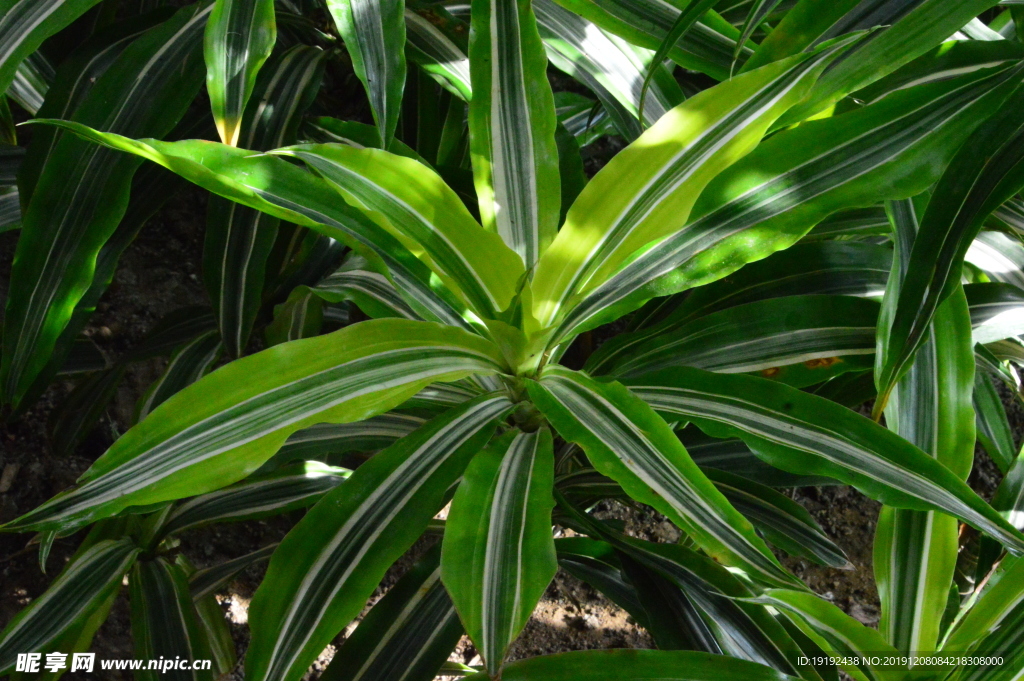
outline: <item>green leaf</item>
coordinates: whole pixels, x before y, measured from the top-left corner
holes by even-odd
[[[598,590],[611,601],[634,617],[641,626],[650,631],[654,628],[634,586],[630,579],[623,574],[618,553],[609,543],[580,536],[556,539],[555,544],[559,567]]]
[[[572,296],[594,289],[619,268],[634,251],[652,241],[672,234],[684,223],[700,191],[719,173],[752,150],[776,118],[801,98],[835,52],[828,51],[812,56],[799,57],[740,77],[706,90],[669,112],[632,144],[615,156],[589,183],[569,211],[564,226],[538,266],[533,285],[536,314],[542,327],[559,320]]]
[[[76,305],[92,283],[95,259],[125,213],[132,177],[139,163],[136,159],[122,157],[66,135],[55,145],[23,216],[23,232],[19,241],[5,321],[2,376],[4,396],[8,402],[17,403],[46,363],[60,333],[65,328]],[[132,135],[166,135],[183,114],[201,85],[200,37],[210,7],[193,6],[180,10],[172,19],[153,29],[127,47],[113,64],[98,80],[74,114],[74,119],[84,124]]]
[[[189,180],[219,195],[294,223],[311,228],[326,236],[350,245],[370,260],[376,270],[390,277],[407,302],[424,318],[468,328],[469,324],[462,317],[463,308],[451,293],[430,286],[430,270],[413,256],[401,243],[358,211],[337,198],[337,192],[324,180],[272,155],[254,155],[249,151],[200,140],[172,143],[150,139],[138,141],[112,134],[105,134],[71,122],[47,121],[99,144],[140,156],[170,169]]]
[[[247,674],[254,681],[270,679],[298,680],[325,647],[361,610],[389,566],[418,538],[441,506],[447,489],[461,476],[470,458],[486,444],[498,420],[513,408],[505,396],[489,394],[447,412],[364,463],[344,485],[322,499],[284,539],[251,606],[252,641],[246,661]]]
[[[975,604],[943,643],[942,649],[949,651],[980,651],[986,655],[999,652],[991,647],[982,645],[988,637],[1002,630],[1021,631],[1019,626],[1009,626],[1011,618],[1016,619],[1024,602],[1024,560],[1015,557],[1007,559],[1001,570],[994,575],[991,582]]]
[[[228,353],[234,357],[240,356],[244,350],[262,303],[266,263],[277,236],[279,221],[272,216],[218,197],[212,197],[208,205],[203,260],[203,277]],[[263,69],[253,91],[253,98],[243,118],[241,110],[229,120],[221,119],[226,128],[222,133],[233,136],[230,144],[259,151],[265,151],[295,142],[297,129],[303,114],[320,88],[323,72],[324,52],[318,48],[297,45],[270,61]]]
[[[11,672],[18,653],[33,652],[49,652],[48,645],[69,628],[88,619],[93,610],[100,607],[113,594],[119,590],[123,576],[134,562],[139,551],[129,539],[100,541],[79,554],[69,563],[44,594],[34,600],[11,620],[0,635],[0,673]]]
[[[308,461],[262,476],[253,476],[233,485],[176,504],[163,521],[159,531],[165,535],[208,524],[257,519],[281,514],[291,510],[309,507],[321,497],[345,481],[351,474],[350,470],[327,466],[314,461]]]
[[[439,176],[419,162],[381,150],[336,145],[302,145],[286,148],[277,152],[299,158],[313,168],[343,195],[348,202],[377,220],[412,252],[425,261],[455,290],[462,291],[468,302],[482,315],[492,318],[507,307],[515,293],[518,280],[523,271],[521,260],[494,235],[485,232],[475,220],[458,197]]]
[[[176,349],[160,377],[150,386],[137,404],[134,421],[137,423],[147,417],[154,409],[176,393],[195,382],[207,374],[220,357],[223,351],[221,340],[216,331],[208,331]]]
[[[98,0],[4,0],[0,5],[0,54],[0,93],[6,92],[14,79],[17,69],[23,60],[38,49],[44,40],[64,28],[98,2]]]
[[[960,287],[939,307],[922,344],[906,374],[893,391],[885,412],[887,427],[940,462],[962,480],[966,480],[974,461],[975,419],[972,403],[975,364],[970,316],[965,295]],[[959,550],[957,519],[929,511],[883,508],[876,531],[873,563],[882,607],[880,630],[894,647],[904,652],[929,652],[936,648]],[[892,271],[879,320],[879,355],[876,359],[876,370],[881,367],[891,321],[912,265],[912,251],[918,237],[915,201],[892,202],[888,207],[893,225],[895,248]]]
[[[680,14],[658,48],[644,77],[638,109],[643,110],[647,94],[652,80],[674,46],[679,42],[680,38],[688,33],[700,18],[716,4],[719,0],[688,0],[687,4],[682,7]],[[736,49],[742,49],[739,45]]]
[[[285,302],[274,307],[273,320],[265,329],[264,335],[267,345],[271,346],[300,339],[313,337],[321,333],[323,322],[323,300],[314,295],[308,287],[297,287],[289,296]]]
[[[371,318],[396,317],[411,319],[419,319],[418,315],[405,301],[391,282],[383,275],[367,269],[365,259],[355,256],[348,259],[341,267],[309,291],[327,302],[338,303],[348,300],[352,302]]]
[[[547,58],[529,0],[473,0],[469,52],[474,96],[469,105],[469,124],[473,171],[483,225],[500,236],[505,243],[521,257],[528,270],[532,268],[555,237],[559,225],[560,184],[555,136],[556,121],[553,98],[547,76]]]
[[[540,382],[529,382],[529,392],[534,401],[562,437],[581,446],[597,470],[617,481],[632,498],[651,506],[667,516],[713,556],[745,570],[753,578],[771,584],[795,585],[796,580],[784,570],[745,518],[735,510],[693,462],[668,425],[644,403],[617,383],[599,383],[581,373],[550,366]]]
[[[949,8],[943,0],[845,0],[829,4],[824,12],[821,5],[813,0],[801,0],[775,28],[744,68],[754,68],[775,59],[797,53],[806,47],[845,33],[877,27],[870,37],[820,79],[808,99],[784,116],[781,122],[787,124],[798,122],[836,102],[847,95],[868,85],[939,45],[974,17],[997,4],[996,0],[967,0]]]
[[[559,4],[568,10],[589,20],[605,31],[620,36],[630,43],[652,50],[658,49],[681,13],[676,4],[664,1],[636,3],[625,0],[559,0]],[[669,56],[674,62],[687,69],[702,72],[719,81],[728,79],[730,75],[731,56],[735,49],[738,31],[721,17],[709,12],[669,51]],[[747,47],[744,52],[751,53]]]
[[[322,681],[366,681],[377,679],[400,681],[431,681],[457,644],[463,632],[457,612],[441,581],[439,562],[441,549],[437,546],[415,564],[367,614],[337,652],[328,667],[320,677]]]
[[[535,657],[512,663],[502,670],[502,681],[563,681],[568,678],[578,681],[719,681],[724,678],[734,681],[784,681],[794,678],[762,665],[723,656],[691,651],[668,651],[612,649],[606,650],[578,651]],[[469,677],[466,681],[487,681],[487,676],[482,673]]]
[[[963,260],[984,219],[1024,185],[1024,124],[1019,115],[1024,103],[1024,88],[1018,88],[982,126],[965,147],[959,151],[939,181],[921,221],[919,233],[909,257],[906,278],[900,290],[883,361],[875,376],[880,395],[874,413],[880,413],[891,391],[908,368],[940,303],[951,295],[959,283]]]
[[[1024,248],[1020,236],[991,231],[981,231],[970,244],[965,255],[965,261],[980,270],[990,281],[1010,284],[1020,288],[1024,287]]]
[[[733,506],[748,519],[771,543],[793,556],[800,556],[820,564],[842,569],[850,568],[851,564],[842,549],[829,538],[806,510],[788,497],[752,480],[717,469],[703,469],[706,475]]]
[[[469,101],[472,96],[472,90],[469,60],[466,54],[467,48],[468,26],[450,15],[444,7],[434,4],[416,3],[414,8],[406,8],[405,15],[407,38],[406,50],[407,58],[433,77],[437,82],[464,101]]]
[[[972,334],[974,343],[985,344],[1019,335],[1024,332],[1024,291],[1014,285],[998,282],[964,284],[964,291],[967,296],[973,330]]]
[[[22,216],[21,209],[21,204],[18,189],[11,187],[4,187],[0,189],[0,233],[12,230],[20,229]]]
[[[738,61],[742,53],[743,47],[747,45],[748,41],[756,30],[775,9],[780,4],[781,0],[753,0],[744,20],[741,30],[740,38],[737,40],[733,55],[733,65]]]
[[[568,11],[551,0],[535,0],[533,4],[539,28],[551,63],[589,88],[598,98],[619,132],[628,142],[635,139],[644,131],[638,114],[644,73],[651,69],[653,53],[599,28],[580,16]],[[649,96],[644,105],[643,125],[652,125],[668,111],[683,101],[683,93],[667,69],[655,68]]]
[[[327,5],[351,58],[354,71],[366,89],[372,114],[377,127],[382,150],[390,148],[398,122],[406,78],[405,42],[406,38],[405,4],[403,0],[327,0]]]
[[[621,377],[635,376],[674,366],[691,366],[713,371],[731,373],[761,371],[778,373],[776,367],[793,364],[803,364],[805,385],[821,382],[835,373],[860,367],[849,361],[857,355],[872,355],[875,350],[875,329],[879,306],[875,301],[851,296],[816,295],[796,295],[765,300],[729,307],[658,334],[623,334],[606,344],[587,361],[587,371]],[[633,335],[644,336],[640,343],[631,343]]]
[[[239,557],[213,566],[196,571],[189,576],[189,587],[194,601],[199,601],[208,597],[227,583],[243,570],[260,561],[269,559],[279,545],[275,543]]]
[[[937,180],[950,158],[980,122],[984,113],[1004,98],[1013,83],[1011,71],[999,68],[975,72],[949,81],[906,89],[860,110],[827,119],[806,122],[792,130],[780,132],[719,175],[704,190],[683,230],[678,228],[682,220],[673,221],[674,234],[654,244],[595,289],[569,302],[571,308],[554,337],[583,331],[620,316],[651,299],[721,279],[743,265],[790,246],[825,217],[843,208],[874,205],[882,198],[904,198],[921,192]]]
[[[469,636],[474,642],[492,676],[498,675],[509,646],[526,624],[557,569],[551,526],[552,493],[554,461],[550,431],[544,428],[532,433],[509,433],[475,456],[469,465],[453,499],[445,529],[441,567],[441,575]]]
[[[976,416],[976,430],[978,440],[1000,471],[1006,474],[1015,460],[1017,455],[1014,438],[1001,397],[996,390],[991,377],[979,361],[976,365],[973,403]]]
[[[133,505],[146,505],[215,490],[247,476],[277,451],[291,433],[319,422],[343,423],[361,420],[393,408],[432,382],[502,371],[496,348],[489,342],[466,332],[429,323],[398,320],[372,320],[323,336],[284,344],[230,363],[168,399],[145,420],[122,436],[80,479],[81,483],[4,527],[10,530],[73,528]]]
[[[802,476],[792,474],[769,465],[751,451],[747,444],[738,438],[718,439],[709,437],[694,426],[688,426],[677,433],[694,462],[703,468],[711,468],[730,473],[774,487],[793,487],[836,484],[835,480],[820,476]]]
[[[182,659],[193,661],[210,660],[210,649],[189,592],[186,574],[179,566],[169,563],[162,556],[151,560],[140,560],[133,568],[129,578],[132,618],[132,634],[135,655],[142,660]],[[211,669],[174,670],[179,678],[200,681],[211,681],[214,677]],[[136,677],[140,681],[159,681],[165,672],[147,668],[139,671]]]
[[[237,146],[243,127],[243,113],[255,86],[258,72],[270,55],[276,41],[276,20],[273,0],[216,0],[205,29],[204,48],[207,88],[213,115],[221,140],[228,145]]]
[[[762,595],[747,601],[773,606],[826,651],[840,657],[844,656],[862,661],[840,665],[849,673],[857,678],[866,678],[875,681],[897,680],[904,678],[905,671],[896,665],[876,664],[869,662],[876,656],[898,656],[899,652],[887,643],[876,631],[865,626],[843,612],[836,606],[820,597],[809,593],[782,589],[769,589]]]
[[[340,424],[318,424],[297,432],[290,436],[283,446],[265,466],[282,465],[299,459],[311,459],[324,460],[331,455],[338,455],[353,451],[374,452],[383,449],[423,425],[424,419],[416,416],[394,412],[389,412],[359,422]]]
[[[664,415],[688,420],[715,437],[739,437],[770,464],[794,473],[827,475],[852,485],[867,495],[889,505],[918,510],[936,510],[949,513],[995,537],[1014,551],[1024,550],[1024,538],[949,469],[902,438],[866,418],[834,402],[768,380],[747,376],[712,373],[690,368],[675,368],[627,381],[631,391]]]

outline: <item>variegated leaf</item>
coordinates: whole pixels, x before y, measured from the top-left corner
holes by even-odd
[[[406,9],[405,18],[407,37],[407,57],[446,88],[464,101],[469,101],[472,96],[472,90],[469,60],[466,54],[467,48],[468,26],[450,16],[441,5],[424,5]]]
[[[299,679],[331,639],[359,613],[389,566],[418,538],[442,504],[446,491],[462,474],[470,458],[485,445],[498,421],[513,407],[505,396],[489,394],[442,414],[360,466],[345,485],[323,498],[284,539],[250,608],[253,638],[246,660],[247,674],[255,681]]]
[[[593,178],[570,209],[564,227],[538,266],[532,289],[538,318],[542,328],[560,320],[570,299],[603,283],[639,247],[677,231],[685,221],[700,191],[720,172],[751,151],[775,119],[803,96],[834,54],[832,50],[771,66],[721,84],[699,94],[671,111],[627,148],[618,154]]]
[[[473,171],[483,226],[500,236],[531,270],[555,236],[559,225],[560,191],[553,97],[546,73],[547,60],[530,0],[473,0],[469,51],[471,76],[474,96],[469,105],[469,121]]]
[[[441,566],[442,578],[469,635],[474,642],[492,676],[498,674],[509,646],[523,628],[557,570],[557,565],[551,529],[552,490],[554,467],[551,433],[546,427],[531,433],[508,433],[471,460],[453,500],[446,524]]]
[[[239,483],[176,504],[163,521],[159,531],[165,535],[212,523],[258,519],[313,505],[318,499],[345,481],[351,474],[350,470],[323,465],[313,460],[289,466],[267,475],[251,477]]]
[[[755,579],[771,584],[792,586],[798,583],[779,563],[745,518],[735,510],[693,462],[678,439],[665,422],[639,399],[617,383],[600,384],[584,374],[551,366],[540,382],[530,382],[530,396],[563,438],[579,444],[599,471],[617,481],[630,496],[655,508],[666,515],[712,555],[743,568]]]
[[[358,421],[393,408],[432,382],[500,372],[503,368],[494,345],[467,332],[430,323],[399,320],[371,320],[324,336],[288,343],[230,363],[173,396],[121,438],[81,478],[78,486],[66,491],[6,526],[11,529],[72,528],[131,506],[155,503],[214,490],[247,476],[277,451],[291,433],[319,422],[340,423]]]
[[[269,559],[279,544],[271,544],[250,553],[213,566],[196,571],[189,576],[189,589],[195,602],[213,595],[216,590],[222,587],[241,571],[258,562]]]
[[[324,681],[372,681],[378,679],[393,681],[431,681],[457,644],[463,632],[457,612],[441,581],[440,547],[435,547],[409,570],[366,615],[338,651],[320,678]]]
[[[228,145],[237,146],[243,126],[242,116],[255,85],[258,72],[273,50],[276,40],[276,20],[273,0],[215,0],[213,10],[206,25],[204,43],[207,88],[213,114],[221,140]]]
[[[349,203],[376,219],[408,248],[429,264],[455,290],[461,291],[468,302],[483,316],[492,318],[507,307],[513,296],[524,267],[514,253],[503,245],[498,237],[483,230],[458,197],[439,176],[417,161],[376,149],[359,149],[344,145],[300,145],[276,152],[297,157],[313,168],[344,196]]]
[[[121,580],[134,562],[139,551],[129,539],[99,541],[77,556],[69,563],[46,592],[35,600],[11,620],[0,634],[0,674],[12,671],[18,653],[35,652],[50,652],[48,645],[65,630],[87,617],[121,587]]]
[[[341,35],[352,61],[354,71],[365,87],[380,140],[380,149],[390,148],[398,121],[406,78],[405,44],[406,40],[405,0],[327,0],[326,4]]]
[[[920,510],[937,510],[951,514],[985,531],[1015,551],[1024,550],[1024,538],[956,475],[921,450],[867,418],[829,400],[764,379],[740,375],[718,374],[690,368],[676,368],[626,381],[631,391],[665,416],[688,420],[715,437],[739,437],[770,464],[794,473],[826,475],[851,484],[869,496],[889,505]]]
[[[921,192],[939,178],[942,168],[979,123],[981,115],[1006,95],[1013,74],[1005,67],[975,72],[952,80],[901,91],[869,107],[843,115],[806,123],[772,137],[709,184],[694,207],[688,225],[650,247],[599,286],[574,301],[555,338],[594,327],[639,306],[647,300],[718,280],[745,264],[792,245],[815,224],[839,208],[874,205],[882,198],[901,198]]]

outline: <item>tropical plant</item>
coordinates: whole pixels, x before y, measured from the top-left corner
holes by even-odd
[[[0,385],[16,415],[59,375],[84,374],[59,416],[55,445],[69,452],[93,425],[132,361],[171,353],[165,373],[138,403],[137,421],[72,487],[2,528],[36,533],[43,565],[53,540],[92,527],[55,582],[0,633],[0,672],[12,670],[17,652],[86,650],[127,576],[138,657],[214,658],[208,678],[236,664],[214,591],[251,562],[271,557],[250,609],[246,679],[295,681],[362,611],[389,568],[425,533],[443,537],[361,620],[322,679],[431,679],[440,672],[495,679],[837,679],[837,665],[854,679],[1015,679],[1023,672],[1023,471],[995,382],[1020,395],[1024,292],[1024,56],[1017,3],[988,0],[646,0],[475,0],[469,5],[393,0],[207,0],[173,10],[147,0],[0,0],[0,90],[34,119],[28,148],[3,147],[0,170],[0,226],[20,230],[4,321]],[[105,367],[80,334],[111,280],[119,257],[148,219],[185,180],[211,192],[202,267],[211,307],[172,314],[138,349]],[[848,560],[802,507],[772,487],[846,483],[884,504],[874,546],[883,622],[875,632],[810,591],[768,547],[838,568]],[[651,633],[660,650],[576,652],[506,663],[507,654],[559,566],[600,590]],[[260,517],[310,507],[278,546],[198,571],[178,550],[177,535],[197,525]],[[679,544],[640,541],[590,511],[609,497],[650,506],[682,530]],[[978,440],[1005,476],[991,504],[966,485]],[[372,124],[339,118],[330,89],[352,74],[361,84]],[[580,150],[611,136],[627,143],[588,179]],[[977,653],[981,662],[908,668],[900,654]],[[444,663],[464,631],[482,656],[481,670]],[[5,140],[19,141],[6,101],[1,99]],[[349,452],[372,453],[354,470],[337,466]]]

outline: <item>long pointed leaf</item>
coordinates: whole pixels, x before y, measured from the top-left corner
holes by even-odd
[[[360,612],[390,565],[417,539],[441,506],[446,491],[461,476],[470,458],[482,448],[493,432],[496,421],[513,407],[504,396],[487,395],[443,414],[362,465],[344,485],[321,500],[286,537],[274,557],[250,610],[253,624],[252,641],[246,661],[247,674],[255,681],[299,679],[331,639]]]
[[[259,70],[270,55],[276,41],[276,20],[273,0],[216,0],[205,30],[204,47],[207,88],[214,118],[221,141],[235,147],[243,127],[242,116],[253,90]]]
[[[452,502],[445,530],[442,558],[442,577],[470,637],[475,643],[492,675],[498,674],[509,646],[525,625],[557,569],[551,525],[553,471],[554,465],[550,431],[545,428],[538,431],[507,436],[476,456],[469,465]]]
[[[379,135],[381,148],[388,149],[391,145],[398,121],[406,78],[405,41],[406,42],[405,0],[327,0],[326,4],[336,24],[351,58],[354,71],[365,87]]]
[[[247,476],[277,451],[291,433],[319,422],[354,422],[391,409],[432,382],[501,371],[495,346],[466,332],[429,323],[398,320],[372,320],[324,336],[287,343],[231,363],[180,392],[157,408],[148,418],[120,438],[80,479],[80,484],[5,526],[10,529],[74,527],[133,505],[150,504],[214,490]]]
[[[469,54],[474,95],[469,106],[470,137],[474,176],[484,226],[500,235],[506,244],[521,257],[527,269],[531,269],[555,237],[559,222],[560,184],[555,136],[556,121],[553,98],[546,74],[547,57],[539,35],[533,10],[528,0],[473,0]]]
[[[764,379],[739,375],[717,374],[689,368],[677,368],[627,381],[632,391],[660,413],[689,420],[706,432],[717,437],[739,436],[769,463],[790,472],[827,475],[851,484],[866,494],[889,505],[920,510],[937,510],[951,514],[989,533],[1014,551],[1024,551],[1024,537],[1000,516],[950,470],[905,440],[858,414],[831,401]]]
[[[563,438],[580,444],[598,470],[619,482],[632,498],[652,506],[669,517],[711,554],[747,570],[753,578],[772,584],[792,586],[796,581],[781,566],[745,518],[735,510],[692,461],[670,428],[642,402],[619,384],[600,384],[583,374],[553,367],[547,371],[542,381],[529,383],[531,397]]]

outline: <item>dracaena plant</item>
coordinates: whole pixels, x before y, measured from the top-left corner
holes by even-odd
[[[1024,183],[1024,68],[1017,9],[982,0],[674,2],[474,0],[470,6],[382,0],[203,2],[174,11],[133,3],[122,22],[87,0],[2,0],[0,4],[0,89],[36,119],[28,149],[3,148],[0,225],[21,229],[4,322],[2,395],[16,409],[30,403],[57,374],[84,373],[54,436],[68,450],[95,419],[131,361],[172,352],[166,372],[139,402],[137,421],[72,487],[2,528],[37,533],[43,565],[53,539],[93,526],[55,582],[0,633],[0,673],[22,652],[86,650],[128,576],[137,657],[213,658],[220,674],[234,667],[233,645],[212,594],[248,564],[271,558],[250,610],[246,679],[296,681],[360,612],[391,566],[425,533],[442,538],[362,619],[321,678],[429,680],[439,673],[497,679],[835,679],[835,665],[805,663],[826,653],[843,655],[842,670],[860,681],[911,678],[907,667],[868,657],[940,651],[1002,656],[932,669],[940,679],[1013,679],[1023,671],[1021,466],[993,378],[1019,388],[1024,212],[1015,195]],[[188,180],[211,193],[202,269],[212,308],[181,310],[112,367],[91,365],[79,333],[111,280],[118,257],[174,188]],[[857,622],[794,578],[769,547],[837,568],[848,560],[799,505],[771,487],[846,483],[884,504],[874,548],[883,619],[878,632]],[[578,652],[506,663],[506,656],[559,566],[595,586],[651,633],[660,650]],[[279,545],[198,571],[177,549],[180,533],[201,525],[308,509]],[[684,535],[678,545],[639,541],[591,512],[604,499],[632,500],[664,514]],[[359,80],[373,125],[339,119],[323,89],[349,73]],[[990,504],[966,485],[978,440],[1006,477]],[[46,41],[104,21],[45,78]],[[628,143],[588,180],[579,149],[610,134]],[[480,669],[444,663],[464,632],[482,657]],[[553,93],[550,65],[579,83]],[[263,329],[267,349],[246,355],[254,329]],[[373,454],[351,471],[339,457],[355,451]],[[0,133],[17,142],[4,99]],[[852,410],[874,397],[873,419]],[[209,99],[193,105],[204,76]]]

